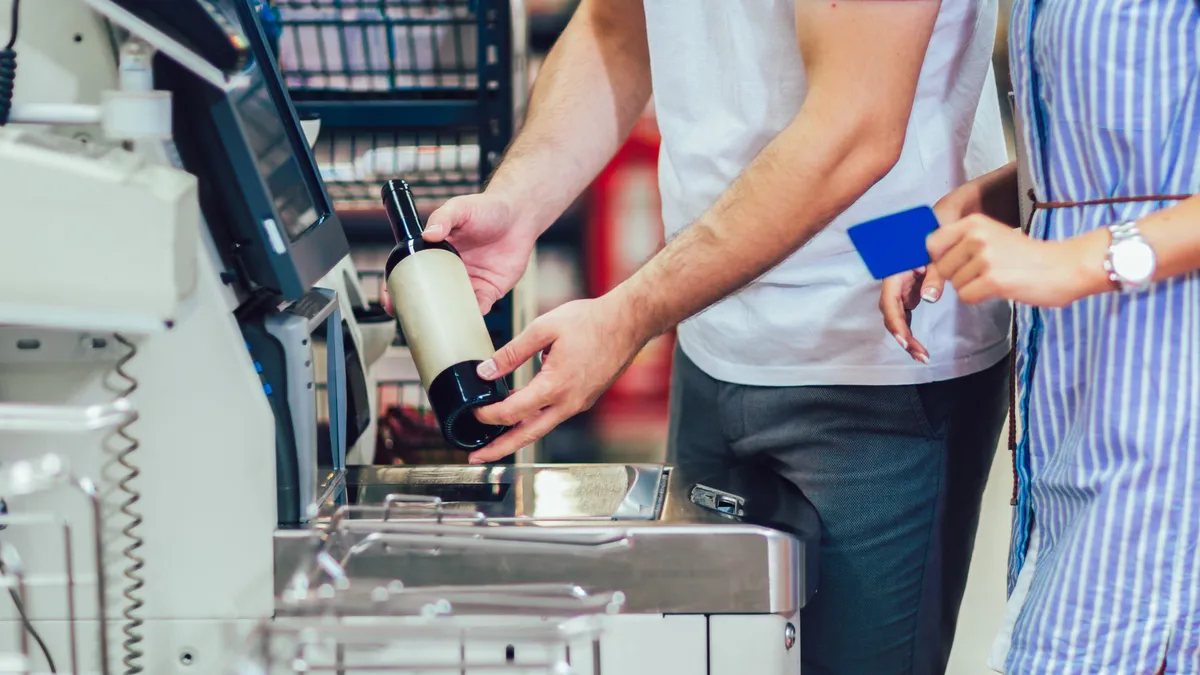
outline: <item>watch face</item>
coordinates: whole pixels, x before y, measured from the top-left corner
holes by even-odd
[[[1138,284],[1144,283],[1150,280],[1154,272],[1156,262],[1153,250],[1145,241],[1128,241],[1119,243],[1113,246],[1111,256],[1113,272],[1119,278],[1127,283]]]

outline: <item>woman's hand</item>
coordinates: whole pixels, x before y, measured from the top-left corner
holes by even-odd
[[[888,277],[883,282],[879,305],[886,327],[902,348],[909,353],[912,358],[924,364],[928,364],[930,359],[929,352],[911,333],[911,322],[912,312],[924,301],[934,303],[940,298],[944,284],[935,267],[930,266]]]
[[[935,303],[942,297],[945,281],[933,265],[889,277],[883,281],[879,305],[885,326],[899,344],[915,360],[927,365],[930,361],[930,353],[911,333],[911,314],[922,302]],[[979,187],[969,182],[937,201],[933,209],[939,222],[943,224],[955,222],[980,211]]]
[[[938,273],[955,287],[959,299],[966,303],[975,304],[994,299],[1004,299],[1040,307],[1062,307],[1107,288],[1108,282],[1103,263],[1108,245],[1108,234],[1103,229],[1062,241],[1045,241],[1032,239],[1021,232],[985,216],[976,214],[940,228],[927,239],[927,247]]]

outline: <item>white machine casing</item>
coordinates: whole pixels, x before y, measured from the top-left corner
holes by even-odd
[[[272,536],[276,526],[275,421],[232,312],[239,300],[219,276],[220,263],[208,232],[200,226],[194,176],[172,167],[169,149],[156,144],[139,145],[133,153],[105,140],[99,126],[27,127],[5,132],[0,148],[4,181],[30,198],[17,200],[0,227],[4,318],[0,330],[0,401],[81,406],[109,402],[131,383],[115,374],[116,363],[129,352],[112,337],[118,331],[137,348],[124,370],[137,381],[129,396],[140,417],[126,430],[140,445],[127,459],[141,474],[129,484],[137,499],[130,507],[144,519],[133,534],[145,543],[133,553],[143,560],[139,635],[137,664],[147,673],[216,672],[232,644],[273,613]],[[53,12],[29,2],[22,11],[16,102],[100,105],[103,92],[117,88],[117,71],[108,25],[80,0],[55,0]],[[96,480],[104,498],[111,672],[123,672],[126,572],[132,561],[122,553],[133,541],[121,531],[131,522],[119,509],[131,496],[116,485],[128,472],[115,461],[126,442],[107,434],[0,433],[0,464],[52,451],[64,457],[76,473]],[[28,613],[62,670],[67,652],[66,602],[60,590],[40,592],[34,578],[27,599]],[[26,567],[42,578],[61,573],[61,547],[48,546],[43,533],[10,526],[2,536],[20,550]],[[50,511],[69,521],[81,541],[92,536],[85,502],[55,493],[7,503],[10,513]],[[22,631],[11,602],[0,603],[0,650],[11,651]],[[82,672],[99,672],[93,620],[85,623],[80,649]],[[18,145],[23,137],[54,149],[63,141],[107,148],[78,154],[49,150],[38,152]],[[75,546],[74,569],[90,570],[93,559],[87,546]],[[96,605],[82,593],[79,616],[95,617]],[[34,667],[42,673],[47,666],[35,648]],[[1,13],[0,32],[8,33],[8,12]]]
[[[0,179],[8,196],[6,202],[14,215],[8,221],[10,245],[0,247],[0,323],[89,328],[99,331],[159,332],[177,316],[180,302],[196,289],[200,216],[195,177],[178,170],[152,164],[145,158],[115,146],[11,127],[0,128]],[[115,212],[104,210],[111,205],[119,205]]]

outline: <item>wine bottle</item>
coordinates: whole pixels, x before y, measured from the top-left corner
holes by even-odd
[[[447,242],[427,243],[422,237],[423,228],[409,187],[404,180],[390,180],[384,186],[382,192],[384,207],[398,243],[385,262],[385,279],[406,341],[412,354],[420,378],[445,438],[452,446],[470,450],[484,446],[506,431],[507,427],[484,424],[475,417],[473,409],[504,400],[509,392],[504,380],[489,381],[477,376],[476,367],[493,356],[495,350],[476,300],[465,265],[454,248]]]

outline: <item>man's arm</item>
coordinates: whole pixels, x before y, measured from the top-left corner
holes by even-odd
[[[613,292],[635,317],[645,339],[657,335],[751,282],[800,248],[893,168],[902,149],[920,72],[941,0],[890,1],[886,0],[796,0],[797,35],[810,89],[799,114],[758,156],[708,211],[639,271]]]
[[[502,194],[536,226],[535,236],[545,230],[592,181],[624,141],[650,99],[651,83],[645,17],[642,0],[582,0],[568,25],[549,54],[538,75],[524,125],[489,184],[487,192]]]
[[[484,313],[516,285],[525,272],[538,236],[555,222],[614,155],[647,104],[650,94],[649,54],[642,0],[583,0],[551,52],[536,81],[525,124],[483,193],[453,197],[428,217],[424,238],[432,242],[447,240],[456,247],[466,265],[479,306]],[[389,312],[393,311],[387,292],[380,298]]]
[[[649,339],[742,287],[794,252],[891,170],[902,149],[920,71],[941,0],[796,0],[797,33],[810,91],[798,115],[760,154],[708,212],[683,232],[631,278],[599,299],[570,302],[544,315],[477,369],[487,380],[501,377],[542,351],[545,355],[541,370],[528,385],[501,402],[478,409],[475,416],[483,422],[515,427],[492,443],[470,455],[472,464],[499,459],[542,437],[562,421],[588,408],[611,385]]]

